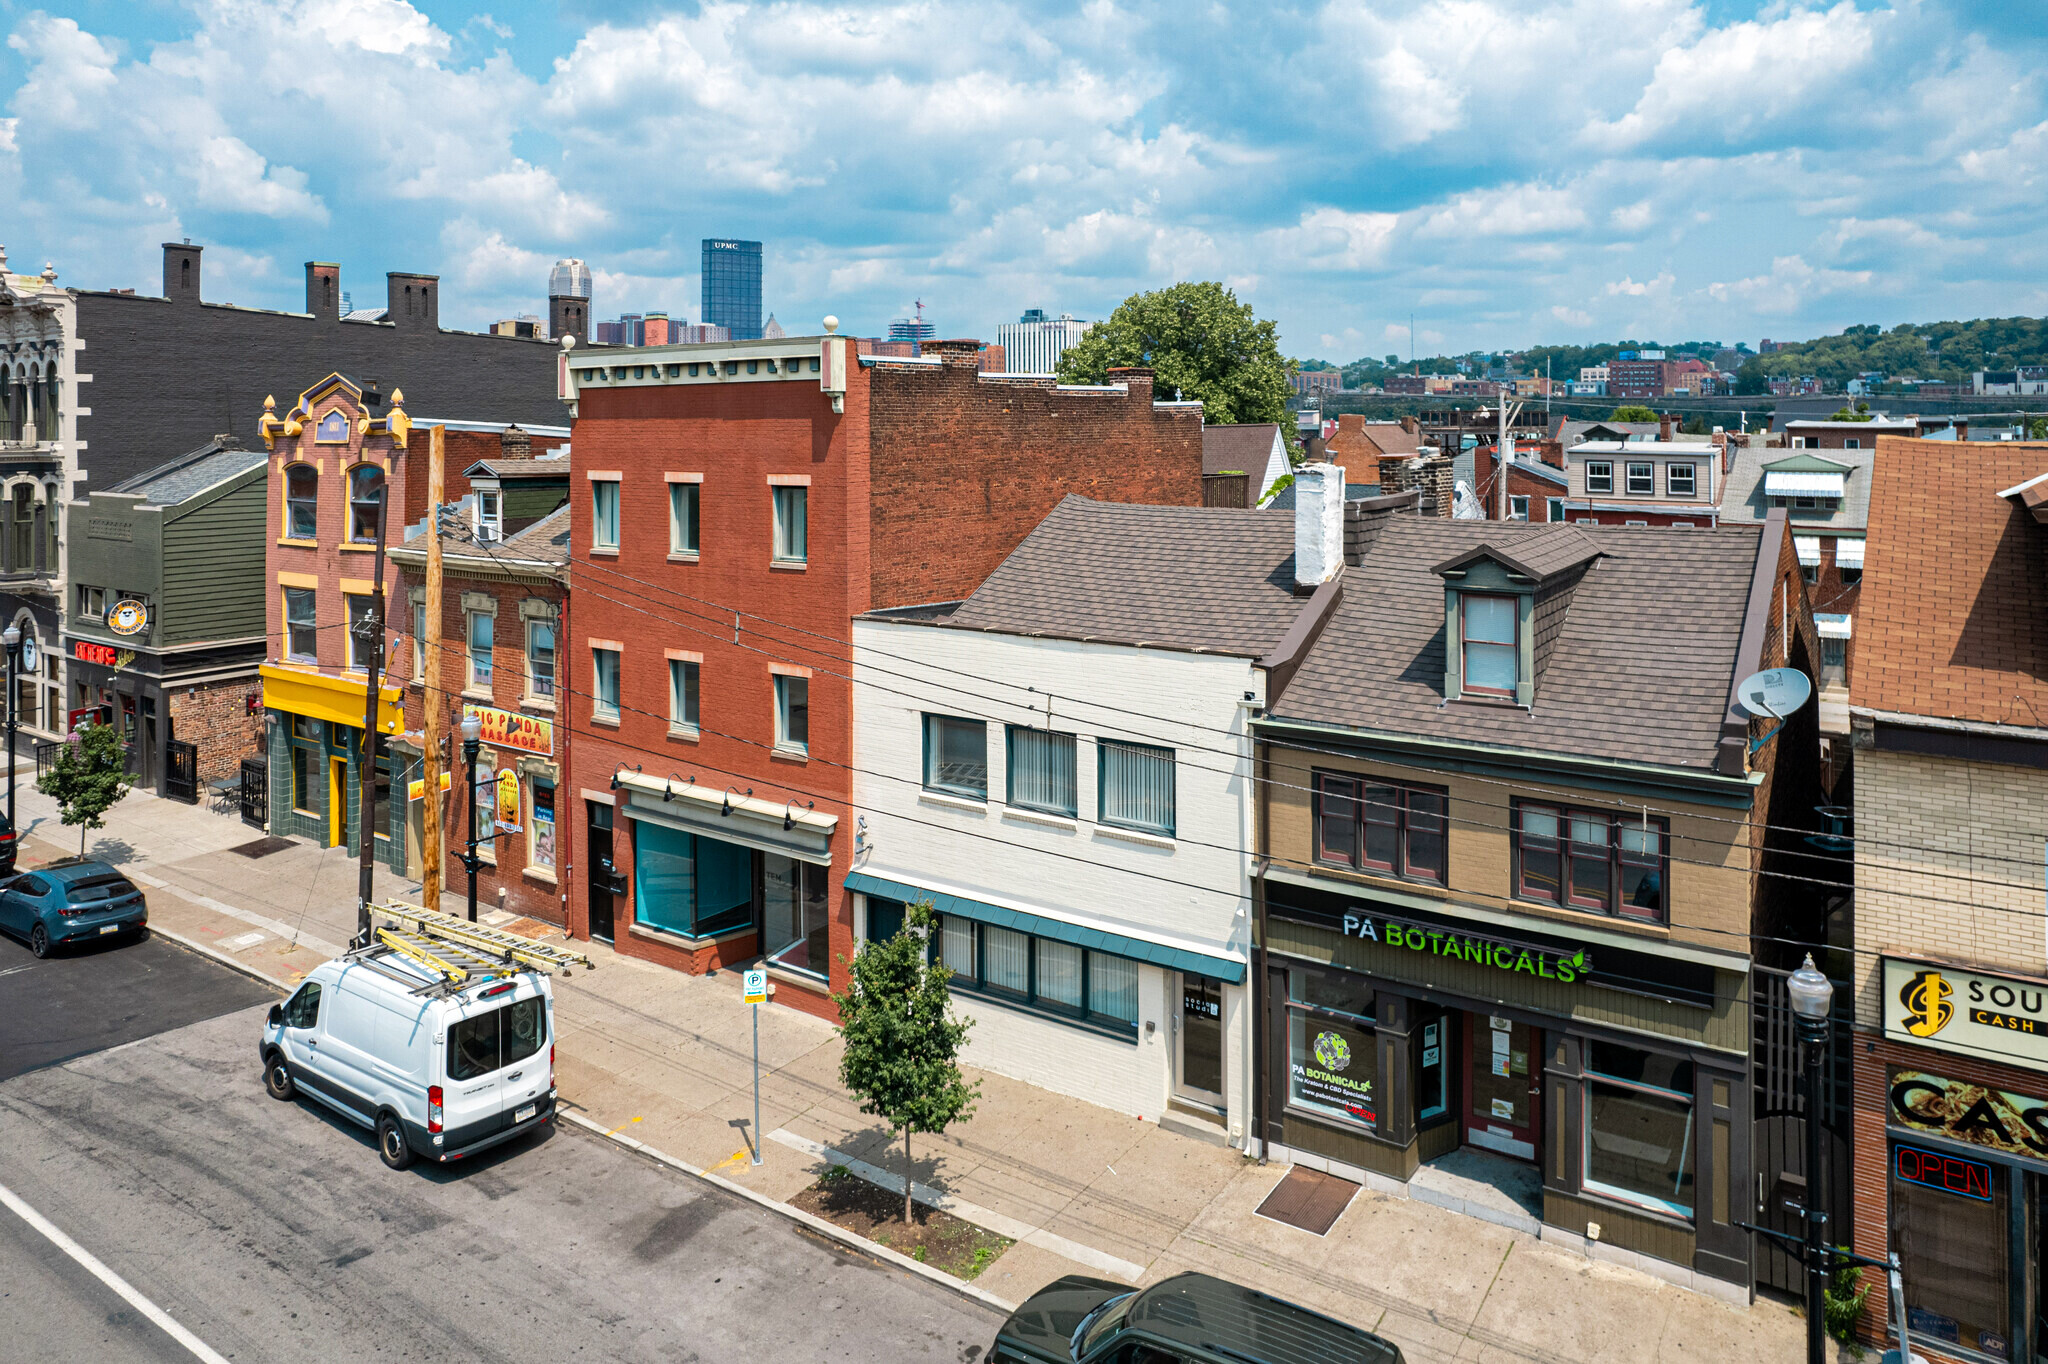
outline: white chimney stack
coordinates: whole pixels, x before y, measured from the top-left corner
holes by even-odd
[[[1295,472],[1295,580],[1298,587],[1311,589],[1335,578],[1343,563],[1343,518],[1345,497],[1344,468],[1334,463],[1308,463]]]

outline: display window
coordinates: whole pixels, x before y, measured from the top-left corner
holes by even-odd
[[[1290,971],[1288,1000],[1289,1106],[1372,1129],[1378,1127],[1377,1046],[1371,989],[1362,979],[1341,973],[1300,968]]]
[[[2009,1334],[2011,1317],[2010,1208],[2012,1172],[2002,1165],[1903,1142],[1892,1146],[1889,1185],[1890,1247],[1900,1255],[1910,1332],[1917,1338],[1999,1360],[2013,1359]]]
[[[1676,1217],[1691,1218],[1694,1209],[1695,1145],[1693,1065],[1689,1060],[1608,1042],[1592,1041],[1587,1044],[1584,1189]]]

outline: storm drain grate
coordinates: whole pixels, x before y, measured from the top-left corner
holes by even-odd
[[[1321,1236],[1327,1233],[1360,1188],[1353,1182],[1297,1165],[1293,1167],[1256,1210],[1259,1215]]]
[[[281,837],[269,836],[248,843],[232,847],[230,852],[252,859],[260,858],[293,846],[293,840]]]

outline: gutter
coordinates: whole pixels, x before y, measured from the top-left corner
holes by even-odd
[[[1736,688],[1740,681],[1761,668],[1770,607],[1787,532],[1787,515],[1783,507],[1772,507],[1763,522],[1732,675],[1714,763],[1715,771],[1734,778],[1748,771],[1748,744],[1751,716],[1741,707]]]

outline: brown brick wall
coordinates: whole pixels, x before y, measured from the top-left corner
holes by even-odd
[[[237,774],[242,757],[261,754],[262,715],[260,705],[252,714],[247,698],[261,695],[261,683],[253,674],[246,679],[172,691],[166,697],[173,739],[197,745],[197,777],[200,783]]]

